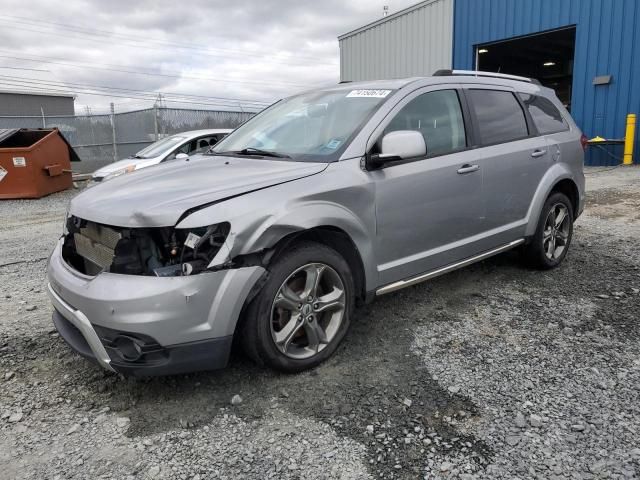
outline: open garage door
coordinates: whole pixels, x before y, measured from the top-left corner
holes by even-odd
[[[562,102],[570,111],[572,87],[576,28],[572,26],[566,28],[489,43],[476,45],[475,57],[477,70],[517,75],[538,79],[543,85],[554,89]]]

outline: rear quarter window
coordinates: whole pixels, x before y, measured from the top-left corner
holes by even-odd
[[[513,92],[483,89],[468,89],[467,93],[472,111],[476,119],[480,143],[484,145],[489,145],[508,142],[524,138],[529,134],[524,113],[518,100]]]
[[[569,130],[569,125],[563,117],[558,109],[551,101],[546,98],[529,94],[521,93],[519,94],[529,113],[537,129],[540,134],[547,134],[560,132]]]

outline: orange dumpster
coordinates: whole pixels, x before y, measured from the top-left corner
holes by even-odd
[[[0,131],[0,199],[19,198],[39,198],[43,196],[70,188],[72,184],[71,162],[80,160],[73,149],[57,129],[9,129]]]

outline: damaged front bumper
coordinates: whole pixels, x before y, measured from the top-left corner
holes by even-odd
[[[219,368],[226,365],[232,338],[239,315],[252,289],[265,270],[259,266],[228,269],[188,276],[162,277],[105,273],[90,277],[75,270],[62,258],[60,239],[50,258],[48,268],[48,291],[55,309],[53,316],[54,322],[62,337],[79,353],[95,360],[104,368],[132,375],[162,375]]]

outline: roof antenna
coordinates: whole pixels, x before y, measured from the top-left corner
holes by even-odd
[[[384,5],[383,8],[383,17],[387,17],[389,9],[389,7],[388,5]]]

